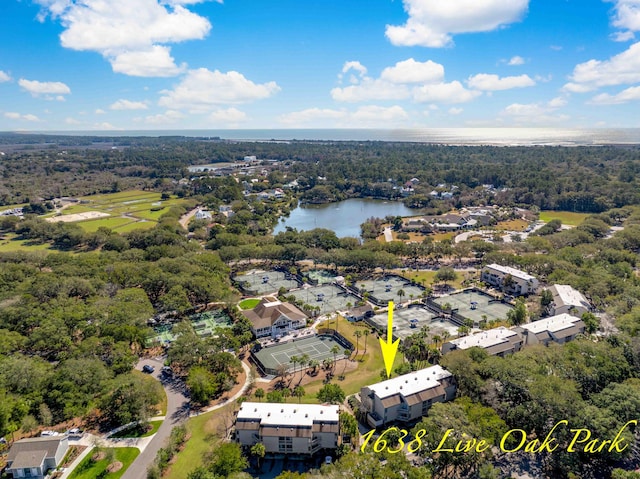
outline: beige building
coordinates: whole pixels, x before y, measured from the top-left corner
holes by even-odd
[[[307,315],[292,304],[282,302],[273,297],[265,297],[261,301],[255,308],[251,310],[243,311],[244,316],[251,322],[253,333],[259,338],[267,336],[276,337],[288,334],[292,330],[303,328],[306,324]]]
[[[367,413],[367,422],[372,427],[378,427],[388,423],[397,422],[410,422],[419,419],[425,415],[433,403],[449,401],[455,397],[456,389],[454,377],[450,372],[440,366],[436,365],[362,388],[360,394],[362,404]]]
[[[519,351],[522,347],[524,342],[524,338],[519,332],[503,327],[499,327],[492,329],[479,332],[475,334],[451,340],[443,345],[442,350],[443,354],[451,351],[460,349],[464,350],[474,347],[479,347],[485,350],[489,355],[504,356]]]
[[[481,274],[481,281],[491,285],[500,289],[506,293],[518,296],[532,294],[537,290],[539,283],[535,277],[523,271],[513,268],[496,264],[491,264],[484,267]],[[505,285],[505,278],[511,277],[510,284]]]
[[[237,415],[235,426],[235,434],[236,440],[240,445],[249,447],[261,442],[265,447],[267,453],[294,454],[313,454],[323,449],[327,450],[337,448],[340,436],[339,419],[339,406],[329,406],[302,404],[244,402]]]
[[[67,436],[55,436],[53,437],[41,437],[25,439],[17,441],[12,445],[7,458],[7,467],[6,472],[12,475],[13,479],[20,478],[34,478],[36,479],[45,478],[46,472],[59,466],[69,447]]]
[[[580,292],[569,285],[556,284],[547,289],[553,294],[553,301],[551,305],[551,311],[553,315],[558,315],[564,313],[574,312],[576,316],[580,316],[584,313],[590,311],[591,307],[590,303],[587,300]]]
[[[518,328],[524,336],[527,345],[542,344],[547,345],[552,342],[563,344],[576,338],[576,336],[585,332],[585,325],[581,319],[563,312],[562,314],[543,319],[530,323],[522,325]]]

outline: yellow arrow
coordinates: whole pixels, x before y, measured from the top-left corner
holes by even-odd
[[[391,300],[388,304],[388,316],[387,339],[385,342],[382,338],[379,339],[384,360],[387,377],[390,377],[395,357],[396,356],[399,344],[399,337],[394,343],[393,338],[393,310],[394,304]]]

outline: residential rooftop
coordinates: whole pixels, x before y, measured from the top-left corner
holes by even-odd
[[[381,399],[397,394],[401,394],[404,396],[409,396],[418,393],[422,391],[440,386],[440,380],[453,376],[450,372],[439,365],[435,365],[428,368],[409,373],[368,386],[366,387],[371,390]]]
[[[525,281],[532,281],[536,279],[535,277],[527,273],[517,269],[507,266],[500,265],[495,263],[486,266],[486,268],[492,269],[512,276],[521,279]]]
[[[261,425],[286,426],[305,426],[312,427],[314,422],[339,422],[339,406],[335,405],[327,406],[322,405],[306,404],[266,403],[248,402],[244,402],[241,407],[237,415],[238,421],[248,421],[259,420]]]
[[[581,319],[566,313],[563,313],[558,315],[542,319],[526,324],[521,325],[522,328],[536,334],[546,331],[555,333],[562,330],[573,327],[576,323],[581,322]]]
[[[518,336],[518,333],[510,329],[503,327],[498,327],[471,335],[451,340],[450,343],[455,345],[459,349],[467,349],[473,347],[489,348],[508,341],[515,336]]]

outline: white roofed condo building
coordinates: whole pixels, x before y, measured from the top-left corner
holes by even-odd
[[[362,404],[367,413],[367,421],[372,428],[395,422],[409,422],[417,420],[424,416],[433,403],[449,401],[455,398],[456,388],[454,377],[450,372],[438,365],[410,373],[362,388],[360,394]]]
[[[462,349],[462,350],[474,347],[479,347],[485,350],[489,355],[504,356],[518,351],[522,348],[524,341],[523,336],[516,331],[503,327],[499,327],[471,335],[451,340],[443,345],[442,350],[443,354],[454,350]]]
[[[235,426],[235,438],[240,445],[249,447],[261,442],[265,447],[267,453],[286,454],[306,454],[311,455],[321,450],[329,450],[337,448],[340,435],[339,420],[339,406],[335,405],[328,406],[305,404],[266,403],[244,402],[237,414]]]
[[[585,332],[585,325],[581,319],[566,313],[563,313],[558,315],[547,318],[541,319],[537,321],[522,325],[517,329],[521,331],[525,338],[527,345],[544,344],[545,346],[552,342],[563,344],[576,338],[576,336]]]
[[[564,313],[575,312],[576,315],[580,316],[584,313],[590,311],[591,306],[587,299],[580,292],[569,285],[556,284],[548,288],[553,296],[553,301],[551,305],[552,314],[557,315]]]
[[[491,285],[500,289],[506,293],[516,295],[527,295],[535,292],[539,286],[539,282],[534,276],[522,271],[511,267],[499,265],[494,263],[484,267],[481,274],[481,281]]]

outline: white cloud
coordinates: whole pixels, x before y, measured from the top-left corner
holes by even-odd
[[[170,124],[175,123],[180,120],[184,118],[184,115],[177,111],[173,110],[168,110],[162,114],[151,115],[144,118],[144,122],[148,124],[156,125],[161,124]]]
[[[38,122],[42,121],[35,115],[31,114],[22,114],[15,112],[5,112],[4,115],[6,118],[14,120],[19,120],[33,122]]]
[[[464,110],[461,108],[460,108],[453,107],[448,110],[449,114],[453,115],[457,115],[461,114]]]
[[[415,89],[413,93],[414,99],[419,102],[454,103],[464,103],[472,100],[481,94],[481,92],[467,89],[458,81],[454,81],[449,83],[443,83],[428,85],[424,85]]]
[[[48,15],[60,21],[64,29],[60,36],[61,46],[76,50],[98,52],[111,63],[115,72],[136,76],[174,76],[185,69],[176,65],[170,54],[170,49],[166,44],[176,43],[190,40],[202,39],[208,35],[212,25],[207,19],[187,9],[185,5],[200,3],[195,0],[103,0],[36,0],[43,8],[41,19]]]
[[[174,89],[161,91],[162,96],[159,100],[159,105],[170,109],[179,110],[184,109],[196,112],[205,112],[215,109],[216,106],[228,104],[241,104],[270,97],[280,91],[280,87],[273,81],[261,84],[257,84],[245,78],[242,74],[235,71],[224,73],[217,70],[211,71],[205,68],[201,68],[189,71],[178,85]]]
[[[96,109],[95,112],[95,114],[101,115],[107,113],[102,109]]]
[[[564,114],[558,114],[557,110],[566,104],[566,100],[558,97],[546,103],[532,103],[526,104],[514,103],[509,105],[501,112],[501,116],[510,118],[516,125],[537,124],[548,124],[559,123],[567,121],[570,117]]]
[[[425,62],[417,62],[412,58],[397,63],[392,67],[388,67],[383,70],[380,77],[383,80],[398,84],[407,83],[432,83],[441,82],[444,78],[444,68],[442,65],[429,60]]]
[[[361,78],[367,74],[367,68],[358,61],[347,61],[343,66],[341,74],[344,74],[352,70],[356,71]]]
[[[11,81],[11,77],[5,72],[1,70],[0,71],[0,83],[5,82]]]
[[[392,44],[402,46],[444,47],[452,43],[451,34],[492,31],[500,27],[520,20],[527,11],[529,0],[403,0],[405,10],[409,16],[406,23],[401,26],[386,25],[386,35]]]
[[[523,65],[525,62],[524,58],[516,55],[517,56],[514,56],[506,63],[510,66],[516,66]]]
[[[216,124],[222,124],[225,126],[233,126],[246,121],[247,117],[246,113],[232,107],[227,109],[221,109],[213,111],[208,117],[209,121],[210,121]]]
[[[109,109],[114,110],[140,110],[149,108],[145,102],[136,101],[132,101],[124,99],[119,99],[119,100],[110,105]]]
[[[65,119],[65,123],[69,125],[79,125],[83,123],[71,117],[68,117]]]
[[[591,99],[589,103],[599,105],[606,105],[621,104],[640,100],[640,85],[635,87],[631,87],[620,92],[614,95],[612,95],[605,93],[597,95]]]
[[[613,41],[620,42],[625,42],[630,41],[635,39],[635,34],[631,31],[619,31],[611,34],[610,37]]]
[[[612,0],[615,4],[614,9],[614,16],[612,20],[612,23],[615,27],[632,31],[640,31],[640,0]]]
[[[358,102],[374,100],[396,100],[405,99],[410,96],[410,91],[405,85],[399,85],[383,80],[366,77],[358,84],[342,88],[337,87],[331,90],[330,94],[334,100],[344,102]]]
[[[59,100],[64,98],[59,96],[61,95],[71,94],[70,88],[65,84],[61,82],[42,82],[35,80],[20,79],[18,82],[21,88],[28,92],[34,97],[38,97],[45,95],[45,99],[54,99],[53,97],[48,95],[58,95],[54,98]]]
[[[106,130],[122,130],[122,128],[119,128],[115,126],[108,122],[103,122],[101,123],[97,123],[93,125],[92,129],[105,131]]]
[[[637,42],[624,51],[612,57],[608,60],[602,61],[593,59],[577,65],[574,69],[573,73],[570,77],[571,82],[565,84],[563,88],[567,91],[581,93],[594,90],[599,87],[633,83],[640,82],[640,42]]]
[[[517,76],[500,77],[494,74],[486,74],[482,73],[470,77],[467,82],[469,87],[479,90],[488,91],[495,91],[534,86],[536,84],[535,81],[525,74]]]
[[[399,106],[384,107],[373,105],[360,106],[356,111],[328,109],[312,108],[300,111],[288,113],[280,116],[277,120],[284,125],[291,126],[342,127],[359,127],[388,126],[391,124],[400,124],[409,119],[409,117],[405,110]]]

